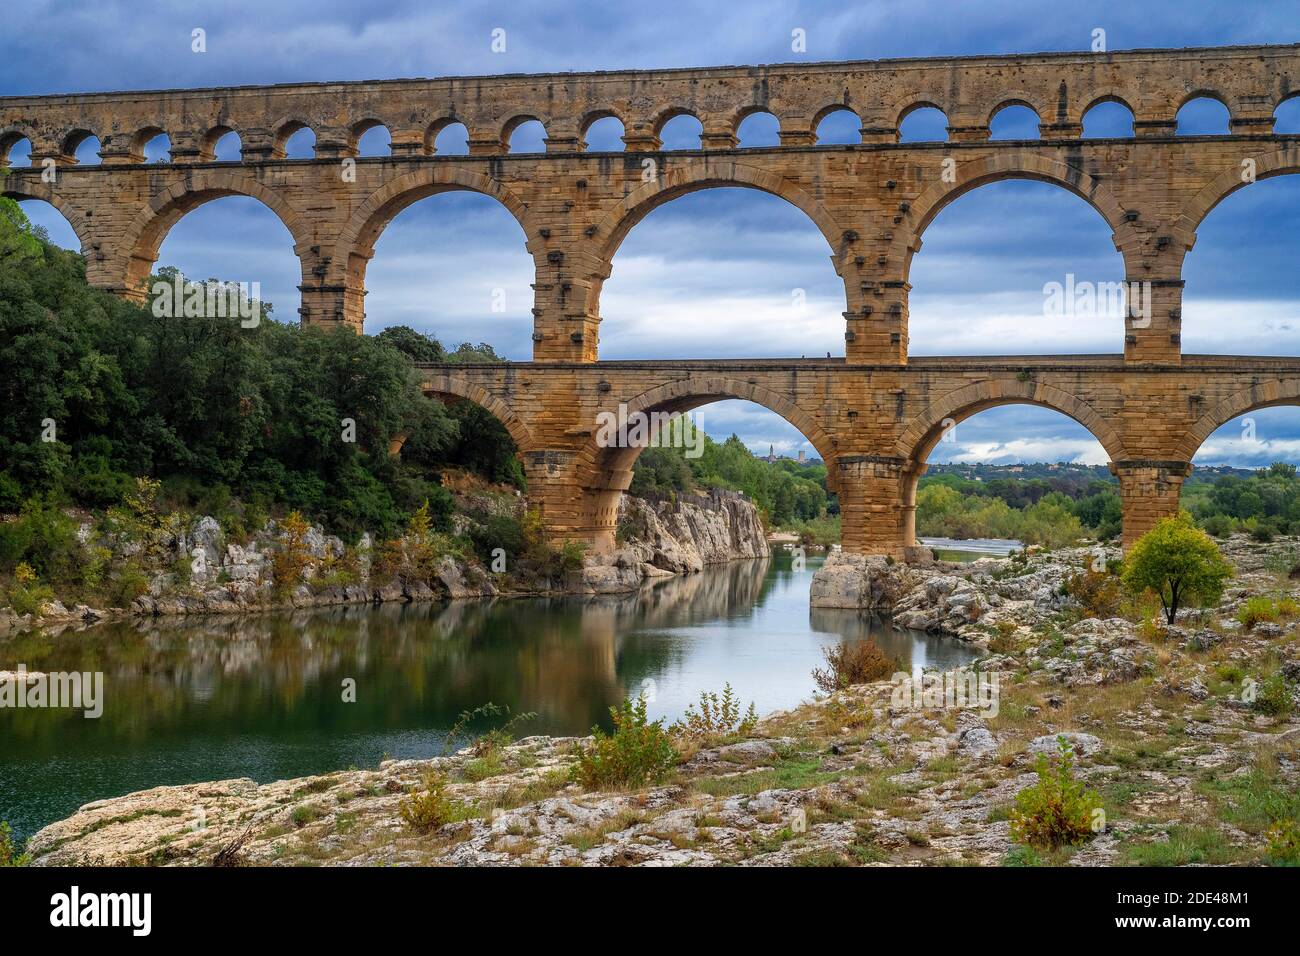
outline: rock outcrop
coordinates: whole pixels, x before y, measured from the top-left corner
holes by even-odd
[[[902,564],[880,557],[833,553],[813,577],[810,600],[813,607],[857,608],[890,614],[898,627],[978,640],[987,636],[987,627],[1003,615],[1023,623],[1035,623],[1068,606],[1072,599],[1066,594],[1065,582],[1100,557],[1118,557],[1118,550],[1094,548],[1065,550],[1009,559],[983,559],[968,563],[936,561],[924,564]]]
[[[916,580],[919,572],[884,557],[832,552],[814,575],[810,592],[810,602],[813,607],[844,608],[860,608],[866,610],[892,611]]]
[[[770,551],[755,505],[741,495],[721,491],[687,496],[674,501],[651,502],[625,495],[620,510],[620,546],[611,554],[588,554],[580,571],[536,581],[494,574],[474,559],[443,555],[424,580],[389,572],[381,578],[371,570],[372,540],[366,533],[354,547],[314,526],[307,529],[301,542],[304,562],[301,582],[286,593],[274,588],[271,559],[282,534],[275,520],[242,544],[227,539],[218,521],[208,515],[186,520],[174,515],[152,543],[154,562],[147,589],[124,608],[100,609],[49,600],[34,614],[19,615],[0,607],[0,633],[36,626],[81,627],[112,617],[239,613],[276,608],[457,599],[517,594],[556,593],[612,594],[633,591],[653,579],[698,572],[706,566],[736,559],[766,557]],[[523,500],[483,494],[470,503],[478,514],[522,516]],[[113,556],[138,560],[143,548],[138,541],[94,540]],[[463,512],[453,515],[452,532],[466,536],[478,523]],[[89,522],[80,529],[84,543],[96,537]]]
[[[620,546],[611,554],[589,556],[584,563],[580,590],[590,593],[612,593],[631,590],[654,578],[699,572],[706,566],[737,559],[768,557],[769,547],[755,506],[747,499],[734,493],[714,492],[707,494],[683,496],[671,501],[653,502],[625,495],[619,513]]]

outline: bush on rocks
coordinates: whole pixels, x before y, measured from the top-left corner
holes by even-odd
[[[826,669],[816,668],[812,673],[814,681],[821,691],[831,693],[859,684],[864,684],[886,679],[905,669],[901,661],[888,655],[873,641],[860,641],[853,643],[844,643],[837,646],[824,648],[823,654],[828,665]]]
[[[1062,735],[1058,740],[1059,753],[1053,765],[1046,754],[1040,753],[1036,762],[1037,783],[1019,793],[1011,817],[1011,837],[1017,842],[1040,848],[1053,849],[1081,844],[1092,836],[1095,813],[1101,808],[1101,801],[1096,792],[1087,789],[1074,776],[1073,750]]]
[[[648,721],[646,698],[640,697],[635,703],[626,698],[621,706],[609,709],[615,730],[608,735],[599,727],[593,728],[593,743],[580,751],[572,772],[574,779],[587,789],[632,788],[660,782],[678,762],[679,756],[661,720]]]

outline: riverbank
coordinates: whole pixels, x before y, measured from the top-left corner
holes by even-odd
[[[590,739],[535,736],[501,747],[263,784],[244,779],[149,790],[92,804],[35,834],[29,848],[36,864],[282,865],[293,864],[569,865],[1008,864],[1255,864],[1296,860],[1300,796],[1300,724],[1295,715],[1300,630],[1285,599],[1300,598],[1293,571],[1300,545],[1292,539],[1263,546],[1238,537],[1223,546],[1239,572],[1219,605],[1163,628],[1142,608],[1099,614],[1068,583],[1084,552],[918,569],[905,598],[919,588],[934,600],[912,609],[952,623],[955,594],[972,592],[984,602],[978,615],[953,627],[956,637],[983,651],[978,670],[996,680],[996,695],[978,707],[927,707],[882,680],[768,716],[743,735],[679,741],[680,760],[661,784],[624,791],[589,791],[570,778],[577,751]],[[1077,777],[1099,794],[1102,826],[1080,845],[1052,851],[1028,848],[1012,840],[1010,820],[1017,795],[1035,782],[1034,764],[1063,735],[1075,750]],[[421,832],[403,821],[402,807],[424,792],[430,770],[442,775],[454,820]],[[1268,597],[1273,611],[1259,616],[1260,605],[1249,598]]]
[[[617,548],[610,554],[591,554],[511,541],[496,528],[518,526],[527,519],[523,498],[500,490],[478,488],[457,493],[450,537],[411,532],[396,542],[375,542],[367,534],[353,547],[317,527],[270,520],[256,533],[235,539],[211,516],[158,515],[144,532],[84,519],[76,534],[89,560],[100,562],[100,577],[134,575],[140,582],[121,605],[91,606],[48,587],[27,589],[26,608],[0,606],[0,635],[36,627],[66,629],[127,618],[261,612],[292,608],[562,594],[610,594],[634,591],[650,579],[698,572],[706,566],[736,559],[764,557],[769,553],[758,512],[747,498],[723,491],[652,502],[625,495],[620,507]],[[486,562],[463,542],[482,540],[487,534],[499,534],[502,547],[489,549]]]

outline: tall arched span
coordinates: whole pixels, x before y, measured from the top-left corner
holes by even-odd
[[[805,214],[786,201],[752,189],[718,187],[683,195],[654,209],[630,229],[611,262],[611,272],[601,291],[601,358],[739,357],[844,354],[844,286],[829,260],[827,241]]]
[[[1112,227],[1088,203],[1054,183],[1021,179],[988,182],[963,194],[944,207],[924,229],[922,248],[913,256],[909,273],[909,351],[915,355],[1098,353],[1122,352],[1126,295],[1124,259],[1115,249]]]

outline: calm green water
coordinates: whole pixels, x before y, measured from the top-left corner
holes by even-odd
[[[809,609],[809,582],[818,559],[796,572],[787,554],[767,560],[733,562],[687,578],[668,579],[637,594],[606,598],[561,598],[335,609],[204,621],[109,625],[56,637],[28,635],[0,643],[0,669],[104,672],[104,716],[86,720],[79,711],[0,708],[0,816],[24,836],[90,801],[157,786],[246,776],[265,781],[378,763],[383,756],[424,757],[442,752],[447,730],[460,712],[490,701],[541,715],[523,733],[582,734],[607,717],[608,706],[645,690],[653,715],[674,718],[704,689],[720,690],[726,680],[763,714],[808,700],[814,689],[810,674],[826,644],[871,637],[915,666],[951,667],[972,658],[960,642],[890,629],[888,625],[853,611]],[[343,703],[343,681],[356,680],[356,702]]]

